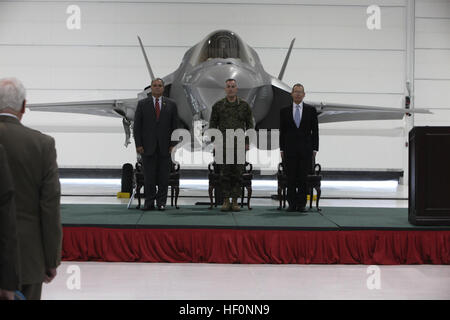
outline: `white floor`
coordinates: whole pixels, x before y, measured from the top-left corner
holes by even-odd
[[[42,299],[114,299],[215,300],[248,300],[341,299],[450,299],[450,266],[440,265],[372,266],[362,265],[266,265],[131,263],[69,262],[63,262],[58,269],[58,275],[52,283],[43,287]],[[326,182],[323,187],[321,206],[401,207],[407,209],[407,189],[404,185],[374,183],[370,184],[347,184]],[[120,189],[120,181],[99,181],[95,184],[87,181],[62,180],[62,203],[103,203],[126,204],[129,199],[118,199],[114,196]],[[198,201],[207,201],[205,181],[183,181],[179,205],[191,205]],[[276,192],[275,183],[266,183],[254,184],[254,196],[259,197],[252,200],[253,205],[278,206],[277,202],[266,197]]]
[[[375,271],[364,265],[248,265],[141,263],[65,262],[59,268],[57,278],[50,284],[43,287],[43,299],[121,299],[206,300],[248,300],[339,299],[450,299],[450,267],[439,265],[380,266]],[[79,281],[74,278],[80,274]]]

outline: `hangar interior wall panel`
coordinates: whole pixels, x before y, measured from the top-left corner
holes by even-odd
[[[440,18],[449,18],[450,12],[450,2],[447,0],[416,0],[416,17]]]
[[[136,155],[135,148],[131,146],[124,148],[124,133],[106,133],[96,134],[80,132],[77,133],[53,132],[48,133],[55,138],[57,153],[57,160],[59,167],[78,168],[121,168],[122,164],[127,163],[135,164],[136,160]],[[70,148],[65,145],[70,143]]]
[[[415,66],[415,107],[420,108],[428,108],[434,113],[431,115],[416,115],[413,123],[417,126],[450,126],[450,1],[446,0],[416,0]]]
[[[415,99],[415,104],[417,108],[431,108],[450,109],[450,80],[421,80],[415,79],[415,90],[416,94]]]
[[[33,56],[18,47],[8,47],[1,49],[0,58],[6,58],[0,64],[6,75],[14,71],[27,78],[24,82],[29,89],[65,89],[70,88],[74,90],[90,88],[101,89],[130,89],[141,90],[148,84],[149,78],[142,55],[138,48],[99,48],[95,47],[83,48],[61,47],[56,48],[42,47],[32,49]],[[399,52],[392,53],[388,52],[325,50],[295,50],[292,54],[286,73],[285,83],[292,84],[301,80],[304,84],[307,91],[317,92],[372,93],[401,93],[404,64],[403,54]],[[149,50],[149,59],[155,62],[154,73],[165,75],[175,70],[185,51],[178,48],[171,50],[158,48]],[[269,49],[257,50],[264,65],[277,66],[271,74],[278,74],[286,52],[275,52]]]
[[[416,79],[444,80],[450,80],[450,50],[440,49],[433,49],[416,49],[416,56],[415,60],[416,64],[416,69],[415,73]]]
[[[164,76],[174,71],[178,66],[185,51],[201,40],[211,31],[223,28],[232,30],[257,51],[267,72],[277,77],[292,37],[297,39],[283,80],[289,85],[298,82],[304,83],[309,100],[393,107],[402,107],[405,88],[405,1],[376,1],[381,8],[382,30],[371,31],[366,28],[367,7],[374,3],[364,0],[328,1],[260,0],[228,3],[221,1],[172,1],[77,1],[81,11],[81,30],[68,30],[66,26],[68,2],[40,1],[0,2],[0,69],[4,75],[20,77],[28,88],[29,102],[47,102],[120,98],[132,98],[147,85],[149,79],[136,37],[141,35],[155,74]],[[120,119],[94,117],[96,125],[106,131],[100,133],[86,116],[30,112],[25,118],[25,124],[37,126],[60,140],[57,144],[60,165],[65,166],[121,166],[131,152],[122,147],[124,136]],[[402,160],[383,156],[387,145],[394,155],[403,153],[399,140],[404,121],[359,122],[321,124],[321,159],[324,168],[381,168],[402,168]],[[64,132],[63,125],[69,118],[72,124],[69,131],[79,125],[83,138],[74,132]],[[103,138],[107,147],[103,152],[104,160],[98,159],[95,152]],[[350,156],[343,151],[347,146],[358,155]],[[373,151],[373,157],[364,160],[363,155]],[[118,147],[111,147],[116,138]],[[86,143],[90,139],[96,143]]]
[[[231,4],[225,2],[213,4],[201,3],[123,3],[99,2],[79,3],[81,14],[81,30],[68,30],[66,26],[68,4],[53,2],[32,3],[24,2],[1,2],[0,7],[5,14],[2,20],[15,28],[1,35],[11,43],[35,42],[50,45],[129,45],[136,46],[136,34],[141,35],[143,39],[151,39],[151,46],[190,46],[199,41],[201,35],[220,28],[232,29],[248,40],[251,46],[287,47],[292,37],[299,37],[297,47],[314,48],[360,48],[383,49],[403,48],[403,35],[405,11],[403,7],[382,7],[382,29],[377,32],[372,32],[366,28],[366,5],[304,5],[300,4],[280,5],[275,2],[271,4],[249,4],[236,2]]]
[[[382,169],[391,168],[389,169],[402,168],[403,159],[403,137],[356,136],[349,136],[341,135],[338,139],[333,135],[321,135],[320,150],[317,157],[317,161],[322,164],[326,164],[327,168],[348,170],[357,169]],[[347,163],[352,163],[352,167],[346,167]]]
[[[110,48],[102,47],[41,47],[31,48],[33,55],[18,47],[5,47],[0,54],[0,58],[7,57],[7,61],[2,62],[1,66],[5,73],[15,72],[25,77],[24,84],[31,89],[70,89],[74,90],[85,89],[113,89],[118,90],[127,89],[134,89],[136,93],[144,89],[148,84],[150,80],[140,48],[114,47]],[[154,62],[154,72],[158,74],[167,74],[175,70],[177,65],[173,66],[175,61],[180,62],[185,51],[178,48],[169,51],[159,48],[148,52],[149,59]]]
[[[431,18],[416,18],[415,33],[416,31],[416,48],[440,49],[450,49],[450,19],[446,18],[439,18],[435,19]]]
[[[444,108],[440,109],[434,109],[432,110],[433,114],[429,115],[423,115],[423,114],[415,116],[415,126],[450,126],[450,110],[449,108],[443,109]]]

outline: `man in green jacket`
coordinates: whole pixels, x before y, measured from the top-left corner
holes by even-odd
[[[21,290],[28,300],[40,299],[43,281],[48,283],[54,279],[61,260],[62,230],[60,215],[60,187],[54,139],[35,130],[28,128],[20,123],[25,110],[25,89],[21,82],[14,78],[8,78],[0,80],[0,143],[5,148],[16,192],[15,197],[17,228],[19,251]]]
[[[209,128],[217,129],[222,133],[223,153],[222,164],[219,164],[221,180],[221,184],[224,200],[221,210],[226,211],[232,210],[236,212],[240,210],[237,200],[241,193],[240,181],[245,163],[245,151],[249,149],[247,138],[245,144],[245,150],[241,150],[236,138],[233,138],[234,142],[232,145],[227,145],[227,129],[237,130],[238,128],[244,131],[254,128],[252,112],[248,103],[237,96],[238,87],[235,79],[227,79],[225,89],[226,97],[216,102],[213,106],[209,124]],[[234,153],[233,161],[227,161],[227,153]],[[238,160],[243,158],[243,162]],[[229,202],[232,197],[232,203]]]

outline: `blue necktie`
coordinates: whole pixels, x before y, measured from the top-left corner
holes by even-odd
[[[296,108],[294,116],[294,120],[297,127],[298,128],[299,128],[300,122],[300,118],[299,105],[296,105]]]

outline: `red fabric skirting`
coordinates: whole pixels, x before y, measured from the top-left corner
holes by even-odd
[[[450,231],[391,231],[371,230],[349,231],[301,231],[210,229],[117,229],[90,227],[64,227],[62,260],[71,261],[145,262],[201,263],[290,264],[450,264]]]

